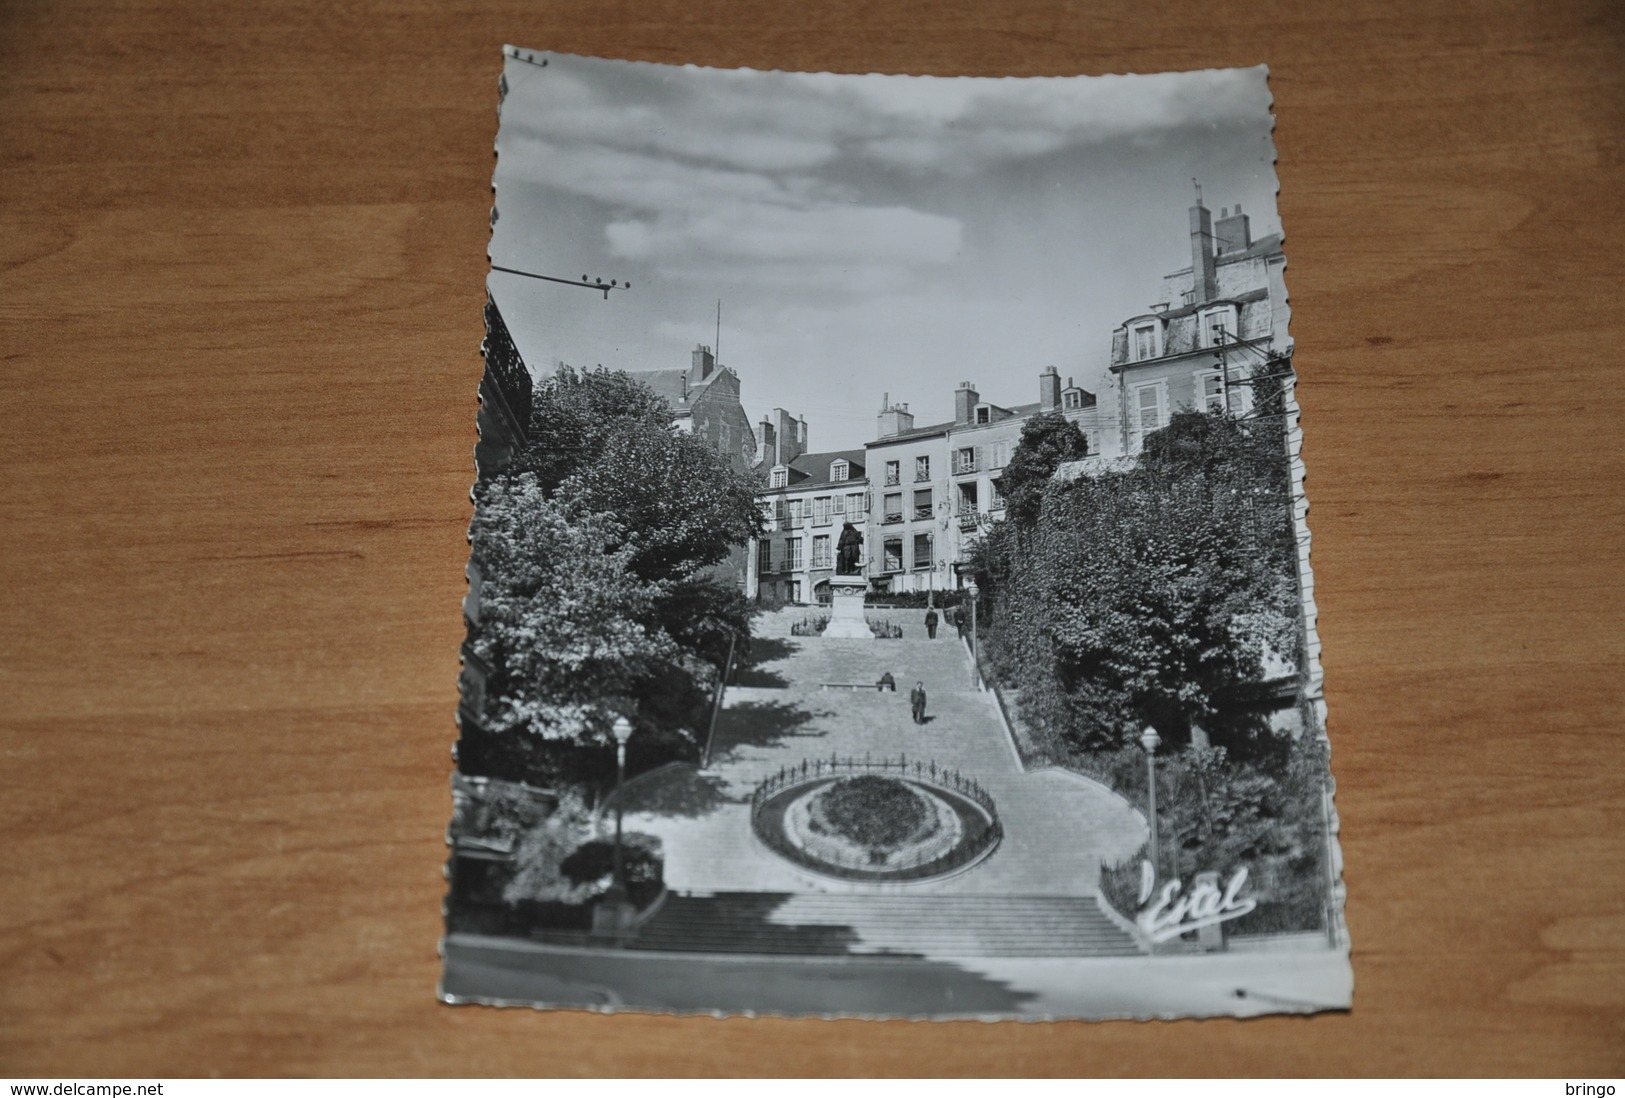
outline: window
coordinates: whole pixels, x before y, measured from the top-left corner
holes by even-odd
[[[863,493],[848,493],[845,498],[845,522],[862,523],[867,509],[864,502],[865,498]]]
[[[915,490],[914,497],[914,519],[919,520],[928,520],[932,518],[934,513],[933,494],[930,489]]]
[[[760,504],[762,519],[764,524],[771,529],[777,518],[777,508],[781,501],[775,500],[761,500]]]
[[[1204,412],[1215,413],[1223,411],[1225,400],[1225,387],[1219,370],[1199,375],[1199,408]],[[1232,377],[1228,392],[1229,408],[1232,413],[1239,413],[1244,410],[1245,386],[1237,383]]]
[[[929,456],[921,456],[916,458],[915,465],[915,482],[929,481],[931,477]]]
[[[1008,464],[1012,453],[1013,446],[1010,440],[992,443],[988,448],[990,468],[1002,468]]]
[[[1063,407],[1067,410],[1074,410],[1081,409],[1083,405],[1082,398],[1082,392],[1079,390],[1068,390],[1063,395]]]
[[[990,509],[995,510],[1003,510],[1006,506],[1006,500],[1000,488],[1000,481],[996,479],[989,481],[990,487]]]
[[[958,485],[958,502],[957,513],[961,515],[973,515],[977,512],[979,499],[977,482],[971,481]]]
[[[831,539],[829,535],[818,535],[813,538],[812,565],[814,569],[832,568],[831,553]]]
[[[902,493],[887,493],[883,499],[883,522],[900,522],[903,518]]]
[[[802,527],[805,523],[805,519],[807,507],[806,501],[801,499],[791,499],[786,502],[786,527],[793,529]]]
[[[1166,423],[1166,388],[1162,381],[1139,384],[1132,391],[1129,409],[1130,421],[1129,425],[1130,447],[1131,451],[1137,452],[1143,443],[1146,435],[1161,428]]]
[[[813,525],[829,525],[833,520],[833,496],[821,496],[815,498],[813,502]]]
[[[893,460],[885,462],[885,484],[889,486],[900,484],[900,461]]]
[[[1130,333],[1130,353],[1132,361],[1143,361],[1159,357],[1161,352],[1160,323],[1154,320],[1134,325]]]
[[[967,447],[956,450],[955,455],[955,474],[973,473],[977,470],[976,453],[975,447]]]
[[[1209,348],[1236,342],[1238,334],[1237,309],[1235,305],[1221,305],[1203,311],[1200,316],[1200,332],[1201,346]]]
[[[830,470],[830,479],[834,482],[839,482],[848,480],[850,471],[849,463],[843,459],[831,463]]]
[[[799,580],[794,580],[789,583],[790,597],[791,601],[798,604],[803,602],[802,582]]]
[[[979,424],[986,424],[991,422],[991,410],[989,406],[983,405],[975,408],[975,422]]]
[[[787,541],[786,569],[793,571],[800,570],[803,565],[803,546],[801,537],[791,537]]]
[[[771,542],[768,538],[758,542],[758,554],[757,569],[759,575],[772,573],[772,565]]]
[[[902,545],[902,538],[886,538],[883,543],[883,569],[887,572],[899,572],[903,570]]]
[[[777,466],[772,469],[770,475],[770,487],[777,488],[782,488],[787,486],[787,468],[783,466]]]
[[[932,534],[915,534],[914,541],[913,566],[916,570],[933,568]]]

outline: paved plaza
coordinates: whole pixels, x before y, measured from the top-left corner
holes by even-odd
[[[790,625],[804,615],[782,612],[759,617],[752,659],[726,691],[708,767],[671,766],[629,782],[622,794],[625,830],[659,836],[664,849],[666,885],[674,895],[774,894],[773,921],[796,925],[841,925],[850,934],[853,951],[964,952],[966,938],[947,927],[990,926],[974,948],[993,953],[1015,950],[991,928],[1001,907],[1010,923],[1092,926],[1103,919],[1094,905],[1100,866],[1134,855],[1145,839],[1144,817],[1104,786],[1063,770],[1023,771],[991,692],[978,688],[967,651],[950,626],[927,640],[921,613],[887,615],[905,626],[903,639],[875,640],[790,636]],[[795,867],[765,848],[752,834],[749,799],[758,785],[781,768],[832,757],[921,760],[975,779],[992,795],[1004,827],[1003,839],[990,856],[955,875],[929,881],[882,883],[839,880]],[[928,694],[927,724],[915,725],[910,716],[908,690],[922,681]],[[1119,953],[1127,939],[1116,933],[1109,942],[1074,942],[1078,952]],[[872,684],[888,671],[898,691],[827,689],[828,684]],[[1058,929],[1049,948],[1033,948],[1034,954],[1067,950],[1068,937]]]

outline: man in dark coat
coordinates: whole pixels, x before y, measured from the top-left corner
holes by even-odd
[[[923,682],[917,682],[910,695],[912,717],[915,724],[919,725],[924,723],[926,703],[926,693],[923,686]]]
[[[934,608],[928,608],[924,621],[928,634],[928,639],[935,639],[939,618]]]
[[[964,639],[966,631],[966,618],[962,607],[956,605],[952,610],[953,622],[957,629],[959,637]]]

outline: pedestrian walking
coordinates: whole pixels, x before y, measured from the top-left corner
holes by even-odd
[[[934,608],[928,608],[925,618],[925,624],[928,634],[928,639],[935,639],[939,618]]]
[[[912,716],[915,724],[920,725],[924,723],[927,700],[926,693],[922,682],[917,682],[910,695]]]
[[[952,613],[953,617],[953,622],[956,627],[960,639],[963,640],[966,634],[966,618],[962,607],[956,605],[953,609]]]

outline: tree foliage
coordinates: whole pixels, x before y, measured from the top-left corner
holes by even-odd
[[[1061,463],[1082,459],[1088,452],[1087,439],[1076,425],[1059,412],[1032,416],[1024,424],[1018,446],[1000,476],[999,487],[1006,500],[1007,515],[1020,526],[1028,527],[1036,523],[1044,493]]]
[[[631,757],[652,761],[692,752],[710,693],[730,639],[748,632],[748,608],[737,586],[716,575],[716,567],[760,527],[753,485],[704,441],[674,428],[668,404],[622,372],[561,370],[536,387],[530,443],[511,467],[477,484],[470,540],[481,578],[479,623],[471,637],[473,650],[491,666],[479,728],[466,729],[459,763],[465,771],[559,785],[601,785],[613,771],[610,730],[616,716],[627,715],[638,731]]]
[[[1192,726],[1240,737],[1245,722],[1225,704],[1237,688],[1260,680],[1266,651],[1295,652],[1296,594],[1284,452],[1267,434],[1223,417],[1184,412],[1148,441],[1137,468],[1045,484],[1032,526],[997,525],[979,547],[977,569],[989,594],[990,652],[1020,683],[1027,718],[1051,739],[1076,748],[1099,749],[1128,742],[1148,722],[1177,743],[1189,737]]]

